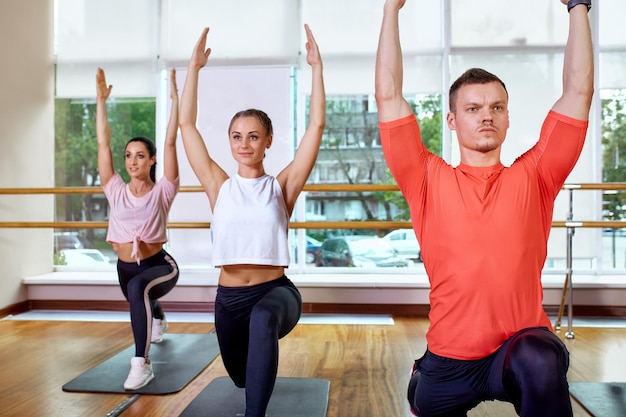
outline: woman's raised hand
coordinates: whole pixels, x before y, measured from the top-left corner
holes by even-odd
[[[322,62],[318,47],[311,30],[307,24],[305,24],[305,29],[307,40],[305,45],[307,53],[307,63],[312,66],[319,64]]]
[[[209,28],[207,27],[203,29],[200,37],[195,45],[189,65],[197,68],[201,68],[205,66],[208,60],[208,58],[211,52],[211,48],[206,48],[207,34],[208,36]]]
[[[110,94],[112,89],[112,85],[107,85],[105,76],[104,72],[102,68],[97,68],[96,78],[97,98],[102,98],[106,100]]]

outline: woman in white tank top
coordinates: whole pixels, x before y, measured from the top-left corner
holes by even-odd
[[[215,325],[225,367],[236,385],[246,388],[246,417],[264,416],[274,386],[278,363],[278,339],[286,335],[296,324],[300,316],[302,303],[298,290],[284,274],[284,269],[289,263],[289,250],[287,244],[288,223],[298,197],[315,164],[325,125],[325,97],[322,62],[317,45],[309,27],[305,24],[307,61],[312,71],[312,82],[309,123],[293,159],[275,178],[266,174],[263,164],[265,153],[272,145],[272,126],[270,118],[262,110],[250,109],[237,113],[230,122],[228,133],[231,152],[238,165],[238,170],[231,177],[211,157],[196,125],[197,115],[197,95],[199,72],[207,62],[212,49],[206,47],[208,28],[204,29],[193,51],[182,95],[179,121],[185,150],[190,163],[208,197],[214,215],[211,226],[214,251],[213,265],[220,267],[219,283],[215,306]]]

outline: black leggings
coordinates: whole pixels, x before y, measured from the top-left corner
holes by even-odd
[[[249,287],[230,287],[218,286],[215,305],[215,326],[223,362],[229,375],[237,387],[246,388],[246,417],[255,417],[264,416],[275,384],[278,365],[278,340],[288,334],[296,325],[300,317],[302,309],[301,295],[295,286],[285,275],[273,281]]]
[[[179,277],[179,271],[176,262],[164,249],[159,252],[147,259],[141,260],[140,264],[133,262],[123,262],[118,259],[117,268],[121,289],[130,306],[130,319],[135,342],[135,356],[148,358],[152,329],[152,318],[163,319],[164,315],[162,308],[158,300],[173,289]]]
[[[427,350],[425,355],[416,362],[417,371],[409,383],[408,399],[419,417],[465,417],[468,410],[485,400],[500,400],[512,403],[520,417],[572,417],[572,409],[566,377],[569,361],[569,354],[563,342],[546,327],[535,327],[521,330],[512,336],[495,352],[484,359],[474,360],[457,360],[436,355]]]

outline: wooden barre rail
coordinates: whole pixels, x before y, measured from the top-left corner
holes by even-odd
[[[303,222],[290,222],[290,229],[393,229],[412,228],[411,222],[407,221],[303,221]],[[107,221],[51,221],[47,222],[37,221],[8,221],[0,223],[0,228],[66,228],[105,229],[109,226]],[[396,184],[306,184],[303,191],[312,192],[395,192],[400,191]],[[103,194],[102,187],[83,187],[23,188],[0,188],[0,195],[82,194]],[[586,221],[552,221],[552,227],[559,228],[626,228],[626,221]],[[579,184],[564,184],[563,190],[599,190],[626,191],[626,183],[581,183]],[[210,222],[168,222],[168,228],[177,229],[187,229],[210,228]],[[180,186],[180,192],[204,192],[201,186]]]
[[[406,221],[313,221],[305,222],[290,222],[290,229],[402,229],[408,229],[412,227],[411,222]],[[20,221],[18,222],[0,222],[0,228],[51,228],[68,229],[72,228],[91,229],[104,229],[108,228],[108,222],[104,221],[52,221],[48,222],[34,221],[26,222]],[[626,221],[552,221],[552,227],[557,228],[611,228],[615,229],[622,228],[626,228]],[[193,229],[210,228],[210,222],[168,222],[168,228],[173,229]]]
[[[305,228],[308,229],[391,229],[412,228],[411,222],[405,221],[348,221],[344,222],[330,221],[313,221],[311,222],[290,222],[290,228],[295,229]],[[31,222],[0,222],[0,228],[72,228],[95,229],[106,229],[109,223],[105,221],[55,221],[45,222],[33,221]],[[187,229],[210,228],[210,222],[168,222],[168,228],[173,229]]]
[[[399,191],[398,185],[393,184],[306,184],[303,191],[312,192],[374,192]],[[0,195],[59,194],[103,194],[102,187],[90,187],[82,186],[80,187],[64,187],[42,188],[0,188]],[[205,192],[201,186],[181,186],[179,192]]]
[[[393,184],[306,184],[303,191],[310,192],[378,192],[399,191],[398,185]],[[70,194],[103,194],[102,187],[91,187],[81,186],[79,187],[63,187],[41,188],[0,188],[0,195]],[[626,183],[581,183],[579,184],[564,184],[563,190],[593,190],[626,191]],[[202,186],[180,186],[180,192],[204,192]]]

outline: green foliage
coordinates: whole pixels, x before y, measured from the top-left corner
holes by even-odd
[[[65,256],[63,253],[55,253],[53,257],[53,265],[66,265],[67,263]]]
[[[602,172],[603,182],[626,182],[626,115],[625,111],[626,99],[626,90],[616,90],[610,97],[602,100],[602,131],[603,159],[603,170]],[[622,191],[614,194],[604,194],[603,199],[604,219],[609,220],[621,220],[626,218],[626,197]]]
[[[419,121],[422,139],[427,148],[433,153],[441,156],[443,131],[442,130],[443,125],[442,112],[442,95],[426,95],[421,97],[419,101],[409,101],[414,113]]]
[[[306,230],[306,235],[321,242],[322,242],[326,239],[327,235],[327,234],[325,230],[315,229],[309,229],[311,230]]]

